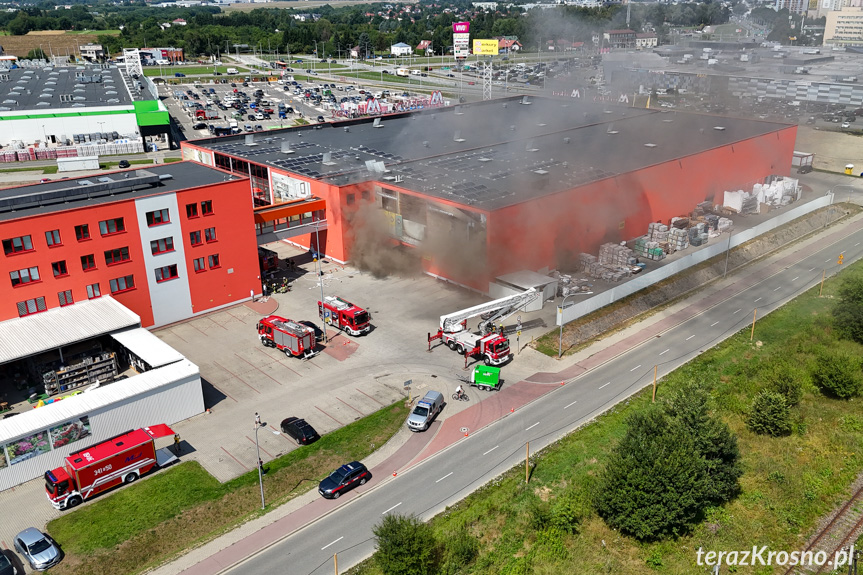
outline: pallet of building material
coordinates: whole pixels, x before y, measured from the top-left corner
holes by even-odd
[[[596,256],[586,253],[580,253],[578,257],[579,262],[583,267],[588,265],[597,261]]]
[[[687,217],[672,217],[671,224],[672,228],[679,229],[685,229],[689,227],[690,223],[690,219]]]

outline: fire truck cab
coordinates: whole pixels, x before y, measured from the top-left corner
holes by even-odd
[[[351,335],[356,336],[370,332],[370,316],[366,310],[336,296],[326,296],[323,301],[318,301],[319,315],[325,324],[333,326],[345,331]]]

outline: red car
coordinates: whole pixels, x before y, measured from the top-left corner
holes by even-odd
[[[268,107],[262,109],[262,112],[268,114],[272,114],[274,113],[274,109],[270,107]]]

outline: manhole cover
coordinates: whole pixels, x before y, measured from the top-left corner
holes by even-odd
[[[463,433],[467,433],[469,430],[469,428],[467,427],[461,427],[460,430]]]

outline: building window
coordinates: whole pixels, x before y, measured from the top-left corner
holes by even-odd
[[[103,236],[118,233],[125,232],[124,218],[117,218],[115,219],[107,220],[99,222],[100,232]]]
[[[38,271],[38,266],[24,269],[11,272],[10,273],[11,282],[13,287],[19,285],[39,281],[40,279]]]
[[[64,259],[63,261],[53,262],[52,267],[54,277],[59,277],[68,275],[67,267]]]
[[[198,217],[198,208],[196,202],[191,204],[187,204],[186,206],[187,218],[194,218]]]
[[[206,263],[204,257],[200,257],[193,260],[195,272],[201,272],[206,270]]]
[[[44,297],[39,297],[16,303],[18,309],[19,317],[41,312],[47,310]]]
[[[216,240],[216,227],[212,227],[210,228],[205,229],[205,236],[206,242],[215,242]]]
[[[210,269],[212,269],[220,267],[220,261],[219,256],[218,254],[214,254],[209,256],[208,257],[208,264]]]
[[[135,285],[133,275],[126,276],[110,280],[109,284],[111,293],[114,294],[134,289]]]
[[[94,254],[88,254],[90,255],[81,256],[82,270],[87,271],[96,268],[95,260],[94,258]]]
[[[33,249],[31,237],[29,235],[3,240],[2,242],[5,254],[16,253],[26,251],[32,251]]]
[[[87,286],[87,295],[88,299],[92,299],[100,297],[101,293],[100,292],[100,288],[99,283],[95,283]]]
[[[46,240],[48,246],[51,247],[55,246],[62,245],[59,229],[45,232]]]
[[[74,303],[71,290],[67,290],[58,292],[58,296],[61,307]]]
[[[201,201],[201,211],[202,215],[212,215],[213,213],[212,200]]]
[[[112,250],[108,250],[104,252],[106,263],[108,265],[112,265],[121,263],[130,259],[129,251],[128,247],[123,247],[121,248]]]
[[[146,217],[147,225],[150,227],[157,225],[168,223],[170,222],[169,211],[168,209],[163,209],[145,213]]]
[[[361,199],[364,200],[369,200],[370,198],[370,194],[368,190],[365,190],[361,191]]]
[[[155,269],[155,276],[157,282],[162,282],[168,280],[173,279],[178,277],[177,265],[175,264]]]
[[[75,232],[77,240],[81,241],[90,239],[89,226],[86,224],[83,225],[75,226]]]
[[[355,194],[351,193],[350,193],[346,195],[347,205],[351,205],[355,203]]]
[[[151,250],[153,255],[174,251],[173,241],[172,237],[168,237],[160,239],[151,241]]]
[[[193,246],[199,245],[202,243],[201,236],[201,232],[199,231],[192,231],[194,232],[190,232],[190,241]]]

